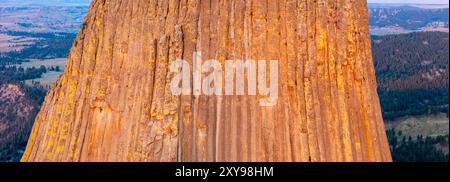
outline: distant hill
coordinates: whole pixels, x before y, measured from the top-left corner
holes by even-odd
[[[36,5],[55,6],[86,6],[90,4],[91,0],[0,0],[0,5],[6,6],[15,5]]]
[[[368,4],[369,8],[377,8],[398,7],[407,6],[416,7],[424,9],[442,9],[449,8],[449,4],[423,4],[405,3],[370,3]]]
[[[377,35],[397,34],[421,31],[439,31],[448,32],[449,28],[449,10],[448,5],[428,5],[406,4],[369,4],[369,10],[372,34]]]
[[[379,87],[379,92],[384,119],[388,121],[404,116],[433,114],[442,112],[448,113],[449,64],[449,34],[442,32],[419,32],[415,33],[377,37],[377,36],[372,37],[374,63]]]
[[[38,108],[39,103],[34,102],[27,94],[28,90],[24,90],[19,84],[4,84],[0,82],[0,156],[0,161],[18,161],[24,150],[28,137],[39,107]]]
[[[83,20],[88,8],[87,6],[37,6],[18,5],[14,6],[0,6],[0,33],[6,31],[35,32],[64,32],[77,33],[81,28]]]
[[[449,85],[448,81],[449,57],[449,34],[441,32],[417,32],[417,33],[383,36],[380,37],[376,36],[372,37],[373,43],[373,54],[375,62],[375,67],[379,82],[379,87],[383,89],[397,90],[409,88],[410,89],[447,88]]]

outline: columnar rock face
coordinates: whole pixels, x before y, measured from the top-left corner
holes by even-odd
[[[381,114],[371,53],[367,5],[365,0],[136,0],[93,0],[83,28],[77,37],[70,54],[66,71],[48,95],[33,128],[23,161],[305,161],[390,161],[391,157]],[[194,52],[202,52],[202,60],[215,59],[223,64],[227,60],[279,60],[279,97],[274,106],[259,106],[260,95],[213,95],[173,95],[169,84],[176,74],[169,71],[169,65],[178,59],[185,59],[192,68]]]

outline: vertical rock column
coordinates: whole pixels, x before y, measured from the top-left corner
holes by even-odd
[[[336,161],[390,161],[391,157],[381,114],[371,53],[367,5],[366,0],[127,0],[93,0],[81,31],[74,42],[65,72],[48,95],[34,125],[28,145],[22,160],[27,161],[297,161],[303,162]],[[279,60],[279,99],[273,107],[260,107],[259,100],[263,96],[192,96],[188,95],[176,96],[171,93],[170,83],[176,74],[169,71],[169,65],[178,59],[185,59],[193,67],[193,52],[201,52],[203,60],[216,59],[224,65],[226,60]]]

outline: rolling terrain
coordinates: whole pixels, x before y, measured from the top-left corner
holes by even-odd
[[[449,12],[448,5],[429,5],[407,4],[370,4],[369,9],[371,25],[371,33],[375,35],[381,35],[398,34],[422,31],[436,31],[449,32]]]
[[[7,31],[24,32],[54,32],[77,33],[81,27],[83,20],[84,14],[85,16],[87,10],[87,6],[0,6],[0,25],[3,30],[3,32]]]

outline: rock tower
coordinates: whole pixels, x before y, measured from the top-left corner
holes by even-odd
[[[367,4],[365,0],[127,0],[93,0],[83,26],[73,45],[65,72],[49,93],[35,123],[22,161],[163,161],[167,162],[184,161],[294,161],[307,162],[330,161],[390,161],[391,157],[380,108],[371,52]],[[260,95],[184,95],[178,96],[171,93],[169,84],[176,74],[169,71],[169,64],[181,58],[193,66],[193,52],[201,52],[203,60],[214,59],[222,63],[228,60],[279,60],[279,96],[275,105],[268,107],[259,106]]]

